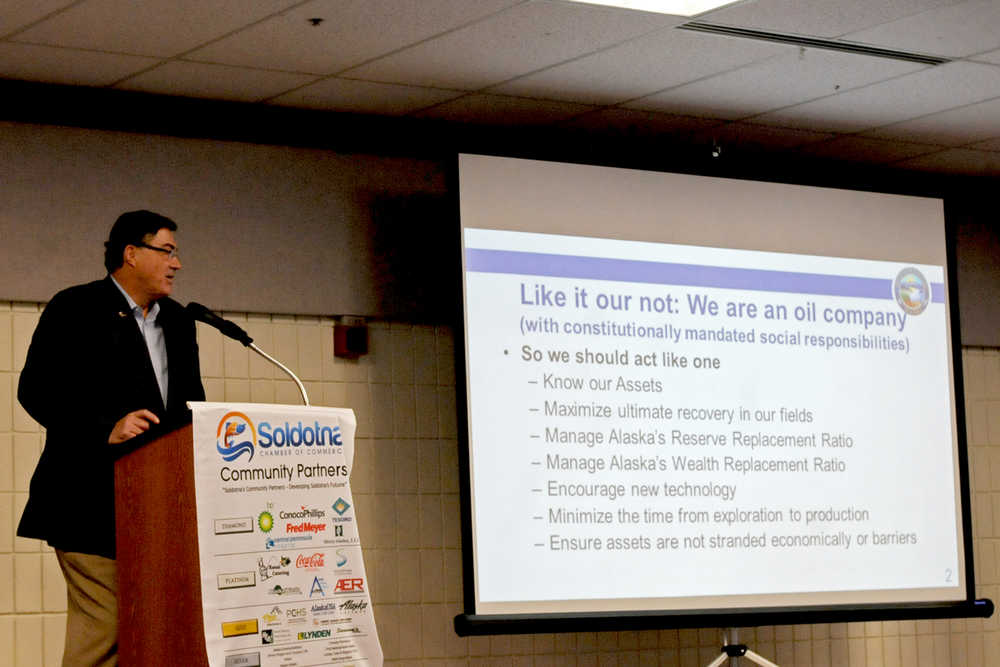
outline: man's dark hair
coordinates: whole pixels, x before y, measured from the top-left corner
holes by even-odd
[[[104,264],[109,274],[121,267],[124,262],[123,252],[127,245],[138,245],[146,241],[147,236],[155,236],[159,230],[165,228],[172,232],[177,230],[177,224],[172,220],[159,214],[146,210],[138,210],[124,213],[118,217],[109,234],[109,239],[105,243],[105,253]]]

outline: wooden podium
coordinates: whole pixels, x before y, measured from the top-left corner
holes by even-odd
[[[189,424],[161,436],[123,456],[115,464],[115,485],[118,571],[119,575],[119,660],[123,667],[158,665],[208,666],[203,624],[193,457],[192,426]]]

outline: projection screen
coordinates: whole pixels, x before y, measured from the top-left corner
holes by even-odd
[[[463,154],[458,159],[464,322],[460,367],[460,433],[465,479],[466,614],[455,621],[461,632],[489,632],[489,620],[781,612],[865,611],[972,605],[973,588],[966,511],[964,428],[955,353],[948,254],[942,199]]]

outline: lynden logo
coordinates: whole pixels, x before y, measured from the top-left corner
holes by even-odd
[[[228,462],[234,461],[245,453],[249,454],[248,462],[253,459],[257,438],[253,423],[246,415],[240,412],[229,412],[220,420],[217,430],[217,450],[224,460]]]
[[[296,568],[300,568],[315,569],[324,567],[324,554],[318,552],[308,556],[300,554],[297,556],[296,563]]]
[[[330,637],[332,635],[332,631],[327,629],[328,630],[314,630],[297,633],[297,639],[301,641],[306,640],[318,639]]]

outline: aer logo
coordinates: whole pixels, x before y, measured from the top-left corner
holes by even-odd
[[[346,578],[344,579],[339,579],[334,590],[336,592],[345,592],[364,591],[364,586],[363,579],[359,578]]]

